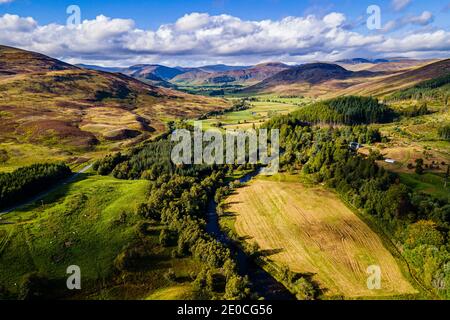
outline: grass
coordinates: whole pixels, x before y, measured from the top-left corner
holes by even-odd
[[[445,188],[445,179],[439,175],[428,173],[420,175],[413,173],[408,174],[406,173],[400,173],[401,182],[407,185],[416,191],[427,193],[443,199],[447,199],[447,201],[450,201],[450,183]]]
[[[222,129],[240,129],[244,130],[253,128],[253,126],[258,127],[263,123],[272,117],[279,115],[284,115],[294,111],[300,107],[292,102],[279,102],[257,101],[250,102],[251,107],[249,109],[241,111],[225,113],[224,115],[216,116],[202,121],[203,127],[206,130],[214,128],[220,123]]]
[[[57,279],[65,276],[65,269],[72,264],[79,265],[83,271],[83,278],[88,281],[110,276],[112,269],[112,262],[122,247],[133,240],[135,236],[131,214],[133,204],[143,200],[146,194],[147,182],[143,181],[134,182],[113,180],[114,179],[95,176],[63,188],[45,198],[41,204],[37,204],[2,217],[13,224],[0,227],[9,234],[9,241],[3,244],[0,261],[0,278],[9,287],[18,282],[21,276],[29,272],[37,270],[46,274],[52,279]],[[116,226],[116,222],[123,213],[127,214],[130,221],[124,225]],[[15,268],[8,268],[12,263]]]
[[[143,240],[137,231],[137,226],[141,218],[134,215],[134,208],[147,197],[149,181],[130,181],[118,180],[110,177],[86,176],[78,181],[64,187],[49,195],[40,202],[2,217],[2,222],[6,221],[11,224],[0,224],[0,277],[2,285],[12,292],[17,292],[20,279],[27,273],[37,271],[43,274],[63,287],[67,278],[66,268],[71,265],[77,265],[81,268],[83,289],[77,298],[88,299],[139,299],[147,297],[155,291],[174,284],[167,280],[162,276],[169,268],[173,268],[183,283],[190,273],[198,268],[197,263],[188,258],[180,259],[170,257],[172,248],[164,248],[159,245],[159,234],[161,227],[153,226],[148,237]],[[124,274],[126,281],[116,280],[117,272],[113,263],[117,255],[128,246],[140,243],[144,241],[152,254],[146,261],[145,268],[137,273]]]
[[[189,285],[178,285],[174,286],[158,290],[146,298],[146,300],[157,300],[161,301],[178,300],[188,300],[192,299],[193,294],[192,293],[192,287]]]
[[[293,177],[287,177],[280,181],[265,179],[257,179],[228,198],[229,212],[236,215],[234,227],[238,235],[250,242],[256,242],[263,252],[267,253],[265,259],[277,266],[285,265],[295,272],[311,275],[324,291],[324,298],[343,296],[347,298],[363,298],[392,297],[418,293],[403,275],[395,259],[375,233],[331,192],[319,187],[309,188],[298,182],[293,182]],[[379,265],[382,270],[382,290],[369,290],[366,284],[368,275],[365,270],[371,265]]]

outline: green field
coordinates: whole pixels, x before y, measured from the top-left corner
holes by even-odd
[[[79,294],[82,298],[111,299],[139,299],[147,297],[154,291],[174,284],[167,280],[162,276],[171,267],[181,279],[187,277],[198,266],[190,259],[175,259],[171,257],[171,249],[159,245],[160,226],[154,225],[148,228],[148,235],[144,237],[137,231],[141,218],[134,214],[134,208],[146,198],[149,181],[127,181],[119,180],[109,177],[87,176],[78,181],[64,187],[46,197],[43,201],[2,217],[0,227],[0,277],[3,286],[10,292],[17,293],[21,279],[26,273],[39,272],[55,283],[62,291],[58,296],[65,296],[66,267],[77,264],[81,269],[83,290]],[[142,268],[135,272],[118,273],[114,266],[114,261],[117,255],[130,246],[144,247],[147,255],[143,260]],[[127,279],[126,284],[122,279]]]
[[[216,116],[202,121],[203,127],[205,130],[218,127],[219,126],[224,129],[250,129],[254,127],[258,127],[269,119],[275,116],[288,114],[296,110],[301,107],[297,103],[288,99],[285,99],[281,102],[273,102],[265,100],[251,101],[249,102],[251,107],[246,110],[226,113],[223,115]]]
[[[401,182],[407,185],[416,191],[424,192],[435,196],[439,198],[450,200],[450,183],[447,184],[447,187],[445,187],[445,179],[439,175],[433,174],[426,174],[420,175],[413,173],[412,174],[400,173]]]

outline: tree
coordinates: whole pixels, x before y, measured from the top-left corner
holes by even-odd
[[[50,288],[48,279],[44,276],[36,272],[35,272],[24,275],[22,279],[20,284],[19,293],[19,300],[40,300],[44,299],[49,294]]]
[[[176,274],[173,269],[169,269],[164,275],[165,279],[171,282],[175,282],[177,278]]]
[[[249,297],[250,291],[248,287],[248,281],[247,279],[237,275],[234,275],[228,279],[227,283],[226,283],[224,299],[229,300],[243,300]]]
[[[415,223],[411,225],[407,228],[407,235],[406,244],[412,248],[421,245],[441,246],[444,242],[444,239],[441,233],[437,230],[437,226],[435,222],[422,220]]]
[[[447,187],[450,174],[450,163],[449,165],[448,163],[446,172],[445,177],[444,189],[445,188]]]
[[[298,300],[314,300],[317,294],[316,290],[311,282],[306,279],[302,277],[294,283],[293,287],[295,292],[296,292],[296,296]]]
[[[424,166],[424,160],[420,158],[418,159],[416,159],[415,164],[416,162],[416,167],[415,172],[420,175],[422,175],[424,172],[423,164]]]

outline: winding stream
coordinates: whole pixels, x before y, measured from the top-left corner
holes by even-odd
[[[292,300],[296,298],[288,291],[284,285],[280,283],[272,276],[261,267],[254,262],[247,254],[222,231],[219,224],[219,218],[217,212],[217,205],[212,199],[208,206],[208,211],[207,232],[215,237],[219,241],[227,246],[232,252],[236,254],[238,267],[240,275],[248,277],[251,283],[252,292],[256,292],[259,296],[264,298],[267,300]],[[239,180],[242,183],[247,183],[259,173],[255,172],[245,176]]]

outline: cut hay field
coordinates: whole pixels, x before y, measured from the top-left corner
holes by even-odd
[[[262,252],[271,252],[266,258],[277,267],[286,266],[292,271],[303,274],[312,275],[312,279],[319,284],[325,298],[342,296],[349,299],[403,296],[418,293],[403,274],[396,260],[384,245],[382,241],[357,215],[344,205],[336,195],[320,187],[309,188],[300,183],[293,181],[290,176],[277,182],[272,178],[258,178],[227,199],[228,212],[235,214],[235,232],[249,243],[257,243]],[[369,290],[367,286],[367,268],[372,265],[381,266],[382,278],[382,288],[378,290]]]

